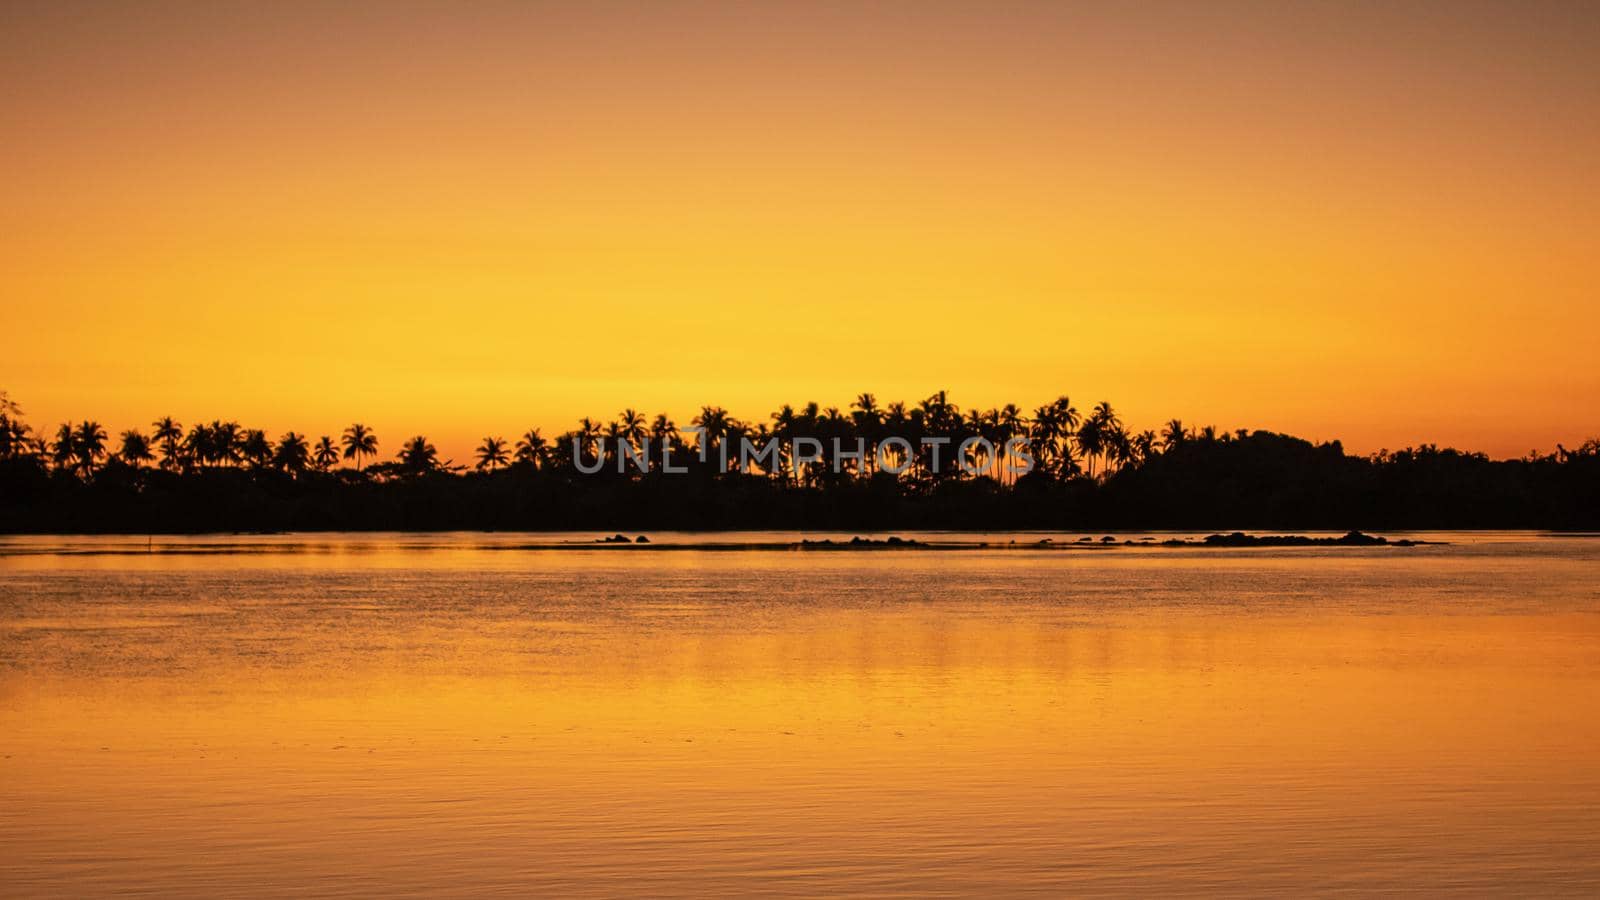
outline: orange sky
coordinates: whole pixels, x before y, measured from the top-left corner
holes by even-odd
[[[731,4],[549,4],[55,4],[7,3],[0,15],[0,382],[39,428],[87,415],[117,431],[165,415],[331,434],[357,418],[378,428],[386,453],[419,431],[461,462],[478,436],[542,426],[548,434],[628,406],[687,419],[701,402],[760,417],[784,401],[844,405],[860,390],[912,401],[945,387],[962,406],[1035,405],[1066,391],[1083,408],[1109,398],[1137,428],[1169,418],[1288,431],[1365,450],[1433,440],[1511,455],[1600,434],[1600,166],[1600,13],[1582,4],[1150,4],[1131,11],[1053,3]]]

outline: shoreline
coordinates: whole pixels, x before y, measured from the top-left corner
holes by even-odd
[[[1051,552],[1108,552],[1128,548],[1194,549],[1213,550],[1347,547],[1362,548],[1445,546],[1449,541],[1386,537],[1352,531],[1341,535],[1215,533],[1198,538],[1117,538],[1110,535],[1061,540],[1050,537],[1033,540],[926,540],[893,536],[879,539],[862,537],[764,541],[652,541],[646,534],[630,538],[620,534],[588,540],[537,541],[477,544],[469,549],[492,552],[591,551],[821,552],[919,551],[952,552],[989,550]],[[54,555],[105,556],[272,554],[300,552],[304,547],[295,543],[154,544],[153,536],[122,536],[147,538],[144,544],[75,548],[0,548],[0,556]],[[219,538],[283,536],[290,533],[239,533],[214,535]],[[437,548],[426,545],[400,549],[423,551]],[[90,538],[94,535],[66,535],[54,537]]]

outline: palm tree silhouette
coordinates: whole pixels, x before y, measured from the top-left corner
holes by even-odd
[[[653,440],[664,445],[668,442],[677,440],[679,435],[677,426],[667,414],[661,412],[652,421],[650,427],[650,434]]]
[[[211,447],[215,461],[231,466],[235,465],[241,460],[241,429],[237,422],[230,421],[214,421],[209,427],[211,438]]]
[[[1011,439],[1027,434],[1027,423],[1020,408],[1013,403],[1008,403],[999,409],[994,423],[997,460],[999,468],[999,478],[1002,483],[1014,482],[1015,474],[1008,471],[1009,450],[1008,445]]]
[[[0,391],[0,459],[12,459],[26,454],[30,443],[28,437],[29,427],[22,421],[23,411],[15,401],[11,400],[5,391]]]
[[[865,442],[868,452],[863,467],[863,475],[876,474],[876,453],[872,452],[882,437],[882,427],[883,417],[873,393],[863,392],[856,397],[852,405],[851,421],[855,435]]]
[[[1104,450],[1104,433],[1099,422],[1092,417],[1082,422],[1076,434],[1076,444],[1083,454],[1087,462],[1088,476],[1091,480],[1095,478],[1095,462],[1097,458]]]
[[[4,414],[0,414],[0,459],[12,459],[27,454],[30,443],[28,437],[29,427],[20,420]]]
[[[772,426],[771,433],[779,442],[779,448],[777,468],[777,476],[781,483],[790,483],[793,474],[793,446],[791,442],[795,436],[798,419],[794,409],[790,404],[783,404],[778,411],[771,414]]]
[[[0,390],[0,459],[14,459],[27,454],[30,443],[28,436],[29,428],[22,420],[23,412],[20,406],[7,395],[6,391]]]
[[[647,434],[645,416],[630,408],[624,410],[620,415],[617,423],[619,427],[619,437],[635,448],[642,446],[642,442]]]
[[[244,431],[239,442],[239,455],[255,469],[265,468],[271,464],[275,449],[263,430],[255,429],[249,429]]]
[[[1189,432],[1185,429],[1184,424],[1180,419],[1175,418],[1168,421],[1163,427],[1161,435],[1161,443],[1164,450],[1169,451],[1185,443],[1190,437]]]
[[[476,468],[481,471],[485,470],[492,472],[499,466],[506,465],[509,459],[506,448],[506,443],[503,439],[496,437],[485,437],[476,452],[478,460]]]
[[[168,415],[157,420],[152,424],[154,441],[159,445],[162,457],[161,465],[163,469],[176,470],[181,466],[181,444],[183,433],[180,424]]]
[[[1078,431],[1079,445],[1089,462],[1089,477],[1094,479],[1094,461],[1096,456],[1103,457],[1104,468],[1109,469],[1121,435],[1121,423],[1109,403],[1104,401],[1095,406]]]
[[[439,466],[436,449],[424,436],[418,435],[405,442],[397,457],[402,469],[410,474],[419,475],[436,470]]]
[[[180,459],[186,469],[197,464],[203,468],[208,466],[212,461],[211,443],[212,444],[209,426],[202,424],[193,426],[183,440]]]
[[[676,453],[681,446],[681,438],[676,423],[665,413],[659,413],[651,421],[649,428],[649,434],[652,441],[657,448],[656,453],[663,459],[668,452]]]
[[[539,468],[543,466],[547,453],[546,442],[537,428],[531,428],[521,436],[515,446],[514,460],[519,463],[525,463],[534,468]]]
[[[598,422],[588,417],[583,417],[580,421],[577,433],[578,449],[585,460],[595,456],[599,451],[599,443],[603,430]]]
[[[1158,439],[1155,432],[1150,430],[1140,431],[1130,439],[1132,451],[1132,460],[1135,465],[1142,465],[1157,454]]]
[[[934,444],[919,452],[919,471],[927,486],[931,487],[960,474],[954,455],[963,438],[964,422],[959,406],[949,402],[947,391],[941,390],[920,402],[916,411],[921,415],[921,436],[944,441],[942,454]]]
[[[78,457],[76,434],[73,427],[70,423],[64,423],[58,428],[55,440],[51,444],[52,461],[58,470],[75,470]]]
[[[1055,470],[1059,459],[1060,448],[1059,443],[1063,434],[1063,428],[1054,405],[1046,404],[1035,408],[1029,433],[1033,452],[1041,466],[1048,471]]]
[[[105,444],[107,435],[103,427],[94,421],[86,420],[81,423],[73,434],[74,453],[85,476],[91,475],[96,465],[106,454]]]
[[[142,433],[134,429],[123,431],[120,437],[121,444],[117,456],[125,463],[137,469],[144,463],[154,459],[154,455],[150,449],[149,442]]]
[[[728,434],[731,420],[726,410],[716,406],[703,406],[698,414],[690,422],[700,429],[702,443],[698,448],[702,455],[706,455],[711,447],[721,445]]]
[[[341,441],[343,448],[343,459],[355,459],[357,472],[362,471],[362,458],[377,455],[378,440],[373,432],[361,423],[355,423],[344,431]]]
[[[601,433],[605,439],[604,445],[613,448],[620,454],[622,450],[622,445],[625,441],[624,436],[624,428],[620,422],[613,422],[603,426]]]
[[[318,471],[326,471],[338,463],[340,456],[339,452],[330,436],[325,435],[320,437],[312,452],[313,462]]]
[[[310,450],[304,437],[290,430],[281,437],[273,454],[272,462],[278,469],[297,476],[306,469],[310,456]]]
[[[1119,422],[1109,426],[1107,438],[1107,448],[1108,462],[1107,475],[1111,472],[1110,463],[1114,462],[1118,472],[1137,459],[1129,436]]]
[[[750,438],[761,448],[775,438],[779,451],[755,471],[788,489],[830,489],[854,480],[871,480],[880,474],[880,464],[894,466],[889,481],[911,495],[925,495],[951,480],[990,477],[1001,487],[1014,486],[1021,472],[1011,470],[1010,439],[1026,435],[1031,455],[1045,480],[1068,481],[1081,476],[1084,460],[1091,480],[1103,481],[1185,444],[1229,444],[1248,439],[1249,430],[1220,433],[1213,427],[1193,430],[1174,418],[1157,431],[1128,432],[1109,402],[1100,402],[1083,418],[1065,395],[1035,408],[1030,416],[1015,404],[962,411],[942,389],[913,406],[898,402],[881,405],[870,391],[856,394],[847,412],[810,401],[799,408],[786,403],[770,416],[770,424],[746,425],[720,406],[701,406],[693,420],[714,476],[740,471],[739,447]],[[160,455],[162,468],[179,474],[247,463],[251,472],[329,470],[343,459],[364,475],[367,460],[377,457],[378,439],[367,425],[353,424],[336,440],[325,435],[313,445],[291,430],[276,445],[260,429],[243,429],[236,421],[215,419],[185,431],[171,416],[155,419],[151,438],[135,428],[121,433],[121,446],[110,457],[137,471]],[[661,413],[651,420],[630,406],[608,423],[587,417],[557,441],[546,443],[538,429],[530,429],[514,443],[488,436],[475,450],[477,471],[492,473],[514,461],[539,477],[569,470],[574,462],[572,443],[588,458],[614,442],[640,449],[648,442],[676,451],[688,447],[671,418]],[[28,455],[87,482],[109,455],[105,429],[95,422],[62,425],[51,442],[33,439],[15,404],[0,391],[0,461]],[[439,461],[437,451],[421,436],[408,440],[392,463],[377,464],[370,473],[383,481],[397,475],[461,469]],[[823,445],[820,459],[799,466],[794,458],[792,440],[811,437]],[[977,437],[993,446],[976,443],[956,459],[964,440]],[[877,450],[890,436],[904,441],[887,446],[881,459]],[[716,466],[722,447],[727,449],[727,467]]]
[[[1050,404],[1052,415],[1056,423],[1057,433],[1057,445],[1054,451],[1056,466],[1055,473],[1059,479],[1065,480],[1080,474],[1077,456],[1081,448],[1075,448],[1074,443],[1081,420],[1078,412],[1067,395],[1062,395]]]

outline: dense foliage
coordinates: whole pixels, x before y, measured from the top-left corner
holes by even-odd
[[[836,528],[843,529],[1298,529],[1521,528],[1592,529],[1600,527],[1600,442],[1510,461],[1430,446],[1363,457],[1347,455],[1337,442],[1319,445],[1273,433],[1190,428],[1175,419],[1157,432],[1128,433],[1108,403],[1082,416],[1065,397],[1025,414],[1016,407],[963,414],[942,392],[914,406],[878,407],[871,395],[861,395],[851,410],[782,407],[767,423],[742,424],[717,407],[704,407],[686,432],[662,415],[651,421],[630,409],[605,425],[592,420],[550,442],[533,429],[513,442],[486,437],[471,469],[444,461],[425,436],[407,439],[389,461],[378,462],[380,440],[362,424],[314,441],[290,431],[276,440],[227,420],[183,428],[169,417],[111,439],[95,421],[61,425],[50,438],[33,432],[17,406],[0,395],[0,532],[157,532],[315,530]],[[610,462],[592,475],[579,471],[617,441],[632,447],[672,447],[684,473],[622,471]],[[742,471],[716,451],[748,439],[759,445],[777,437],[780,451],[769,466]],[[835,461],[832,441],[876,443],[900,437],[913,453]],[[967,452],[968,468],[935,465],[928,440],[939,439],[946,454],[973,435],[990,442]],[[1035,466],[1019,476],[1003,448],[1011,437],[1027,437]],[[815,462],[790,453],[796,437],[815,437],[824,449]]]

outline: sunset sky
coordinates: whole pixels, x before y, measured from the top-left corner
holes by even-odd
[[[324,434],[360,419],[378,429],[386,458],[406,435],[425,433],[460,463],[480,436],[542,427],[547,435],[630,406],[687,421],[702,402],[756,419],[784,402],[845,406],[860,391],[913,402],[943,387],[964,407],[1110,399],[1136,429],[1171,418],[1340,439],[1361,452],[1433,440],[1509,456],[1600,435],[1600,10],[1595,4],[1373,3],[1244,4],[886,3],[65,4],[6,2],[0,13],[0,383],[39,429],[89,416],[115,432],[166,415]]]

